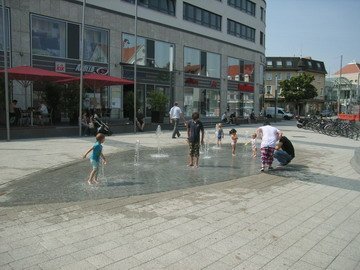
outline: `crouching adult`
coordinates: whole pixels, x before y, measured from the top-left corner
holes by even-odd
[[[291,161],[295,156],[295,151],[293,145],[289,139],[285,136],[281,136],[275,148],[274,154],[274,158],[277,159],[281,166],[284,166],[291,162]]]

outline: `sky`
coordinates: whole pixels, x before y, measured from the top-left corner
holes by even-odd
[[[360,0],[267,0],[266,29],[266,56],[300,56],[305,57],[309,56],[315,60],[324,61],[328,76],[333,74],[340,69],[341,63],[341,54],[343,57],[342,66],[355,61],[360,64]]]

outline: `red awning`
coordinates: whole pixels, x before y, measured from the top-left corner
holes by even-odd
[[[106,86],[116,85],[120,85],[133,84],[135,83],[132,81],[116,77],[107,75],[102,75],[94,73],[90,73],[83,76],[84,84],[85,84],[92,89],[99,89]],[[56,82],[65,84],[66,83],[73,83],[78,82],[80,81],[80,77],[73,77],[75,78],[58,81]]]
[[[29,66],[16,66],[18,67],[14,67],[7,69],[9,79],[12,80],[16,80],[25,82],[38,81],[54,81],[64,79],[71,79],[75,77],[68,75],[64,73],[60,73],[46,70]],[[4,76],[4,70],[0,70],[0,76]]]

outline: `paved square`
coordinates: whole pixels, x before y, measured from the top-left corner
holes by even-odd
[[[56,200],[48,203],[30,192],[54,185],[61,198],[62,184],[71,190],[70,179],[80,181],[82,173],[85,180],[89,164],[78,159],[91,143],[89,139],[65,139],[0,143],[2,170],[6,173],[1,175],[0,218],[0,269],[263,269],[360,269],[360,175],[352,161],[360,143],[344,138],[335,138],[295,128],[289,122],[277,125],[293,143],[296,150],[296,159],[284,168],[279,168],[270,173],[258,173],[259,161],[248,159],[239,152],[234,166],[239,166],[239,175],[234,171],[231,177],[221,177],[232,168],[230,153],[225,145],[216,171],[207,166],[199,167],[198,172],[190,171],[194,184],[183,185],[186,169],[172,178],[171,170],[166,172],[169,182],[154,182],[151,191],[163,191],[155,193],[141,191],[138,195],[125,196],[137,185],[113,185],[118,195],[95,197],[98,188],[91,190],[91,197],[74,200]],[[135,135],[120,135],[109,138],[104,148],[105,154],[110,154],[109,165],[124,153],[128,159],[120,161],[130,166],[135,141],[139,138],[147,152],[156,145],[153,133]],[[187,146],[184,140],[170,140],[170,133],[164,132],[161,142],[172,155],[176,149]],[[239,134],[251,133],[256,126],[237,126]],[[59,170],[61,172],[65,171],[63,182],[61,178],[46,178]],[[131,181],[145,181],[149,187],[151,176],[143,175],[141,179]],[[73,152],[61,147],[73,142]],[[207,182],[203,181],[210,171],[213,177]],[[170,184],[178,181],[179,185],[172,189]],[[24,157],[16,159],[17,152],[23,153]],[[76,189],[73,194],[89,191]],[[36,185],[34,176],[42,177]],[[26,201],[30,195],[36,199]],[[208,161],[201,160],[201,164],[206,165]],[[165,173],[165,168],[156,170]],[[170,187],[158,190],[159,186]],[[222,182],[214,181],[220,177]]]

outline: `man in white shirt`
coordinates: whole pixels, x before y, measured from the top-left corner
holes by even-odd
[[[170,124],[171,122],[174,126],[172,137],[173,139],[177,138],[174,136],[177,135],[177,137],[180,137],[180,133],[178,129],[178,128],[180,117],[185,121],[185,119],[181,110],[178,106],[178,104],[179,103],[175,102],[173,107],[170,109],[169,114]]]
[[[267,165],[269,170],[273,169],[272,165],[274,152],[277,142],[281,136],[281,131],[276,128],[271,126],[269,121],[265,121],[264,126],[258,128],[256,132],[257,133],[257,137],[262,138],[261,147],[261,161],[262,165],[261,167],[261,171],[265,171],[265,166]]]

